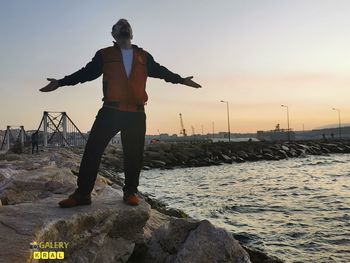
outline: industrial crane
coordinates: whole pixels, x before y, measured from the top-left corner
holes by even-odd
[[[182,136],[187,136],[186,131],[183,124],[182,114],[180,112],[179,116],[180,114],[180,123],[181,127],[180,134],[184,135]]]

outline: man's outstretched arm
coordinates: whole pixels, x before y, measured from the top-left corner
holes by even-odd
[[[167,82],[170,82],[174,84],[178,84],[177,83],[197,88],[198,88],[202,87],[200,85],[191,80],[194,77],[192,76],[184,78],[182,77],[178,74],[172,72],[165,67],[161,65],[155,61],[152,55],[147,52],[147,66],[148,76],[150,77],[163,79]]]
[[[91,81],[101,76],[102,72],[102,67],[103,63],[101,51],[97,51],[91,61],[84,67],[77,71],[58,80],[57,79],[47,78],[50,82],[48,85],[43,88],[40,89],[40,91],[46,92],[55,90],[59,87],[64,86],[68,86],[75,85],[79,83],[83,83],[87,81]]]

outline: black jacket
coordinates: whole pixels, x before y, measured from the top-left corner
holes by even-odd
[[[59,86],[75,85],[80,82],[83,83],[87,81],[91,81],[97,78],[102,75],[103,59],[102,55],[100,50],[98,50],[92,59],[86,66],[75,72],[70,75],[68,75],[63,78],[58,80]],[[167,82],[183,84],[184,79],[178,74],[172,72],[165,67],[156,62],[150,54],[146,50],[147,56],[147,66],[148,76],[150,77],[163,79]],[[131,44],[135,48],[139,48],[137,45]],[[114,41],[114,45],[118,45],[115,43]]]

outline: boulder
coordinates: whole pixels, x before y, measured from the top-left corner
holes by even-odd
[[[155,167],[162,167],[166,165],[166,162],[159,160],[151,160],[151,162],[154,166]]]
[[[44,167],[40,169],[19,171],[5,180],[1,180],[2,188],[0,192],[0,199],[6,204],[11,205],[24,202],[28,202],[49,197],[56,193],[59,194],[67,194],[74,191],[76,184],[76,178],[68,168],[64,168],[58,169],[52,166],[53,167]],[[0,172],[0,178],[4,175]]]
[[[232,235],[224,229],[213,226],[208,220],[204,220],[200,221],[189,218],[185,219],[177,219],[171,218],[169,221],[154,231],[149,243],[148,252],[146,256],[146,262],[150,262],[154,263],[161,262],[203,263],[208,262],[224,262],[247,263],[251,262],[249,258],[249,254],[241,247],[238,241],[234,239]]]
[[[227,155],[225,154],[220,154],[221,159],[226,163],[232,163],[232,159]]]
[[[65,151],[60,149],[55,153],[41,153],[37,156],[23,155],[21,160],[14,160],[3,165],[0,171],[0,193],[2,206],[0,206],[0,230],[1,234],[0,245],[0,262],[38,262],[32,258],[34,250],[30,250],[30,243],[34,241],[39,242],[68,242],[68,246],[63,250],[65,254],[65,262],[126,262],[132,254],[136,244],[144,242],[144,228],[150,216],[151,207],[143,198],[138,206],[127,206],[122,199],[123,193],[121,187],[115,184],[111,187],[112,182],[106,178],[98,175],[92,197],[92,205],[69,208],[60,208],[58,202],[68,196],[76,187],[76,177],[69,168],[61,167],[70,160],[70,156],[65,156]],[[55,247],[47,249],[40,247],[39,250],[46,251],[56,251]],[[30,163],[39,165],[32,169],[28,169]],[[77,160],[81,159],[75,156]]]
[[[289,147],[288,147],[284,145],[281,146],[282,150],[286,151],[286,152],[290,150]]]
[[[107,186],[94,197],[91,206],[84,206],[67,209],[60,208],[57,204],[65,195],[56,194],[50,197],[34,202],[28,202],[15,205],[2,206],[0,216],[0,230],[2,234],[0,257],[0,262],[25,262],[31,258],[33,252],[28,248],[31,241],[44,242],[66,241],[70,243],[65,251],[65,262],[125,262],[132,253],[135,243],[143,239],[143,228],[150,216],[150,207],[144,200],[138,207],[132,207],[123,203],[121,191]]]

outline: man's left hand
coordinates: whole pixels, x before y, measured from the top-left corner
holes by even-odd
[[[186,77],[183,83],[185,85],[196,88],[202,88],[200,87],[202,86],[197,83],[193,81],[192,80],[193,76],[188,76],[190,77]]]

